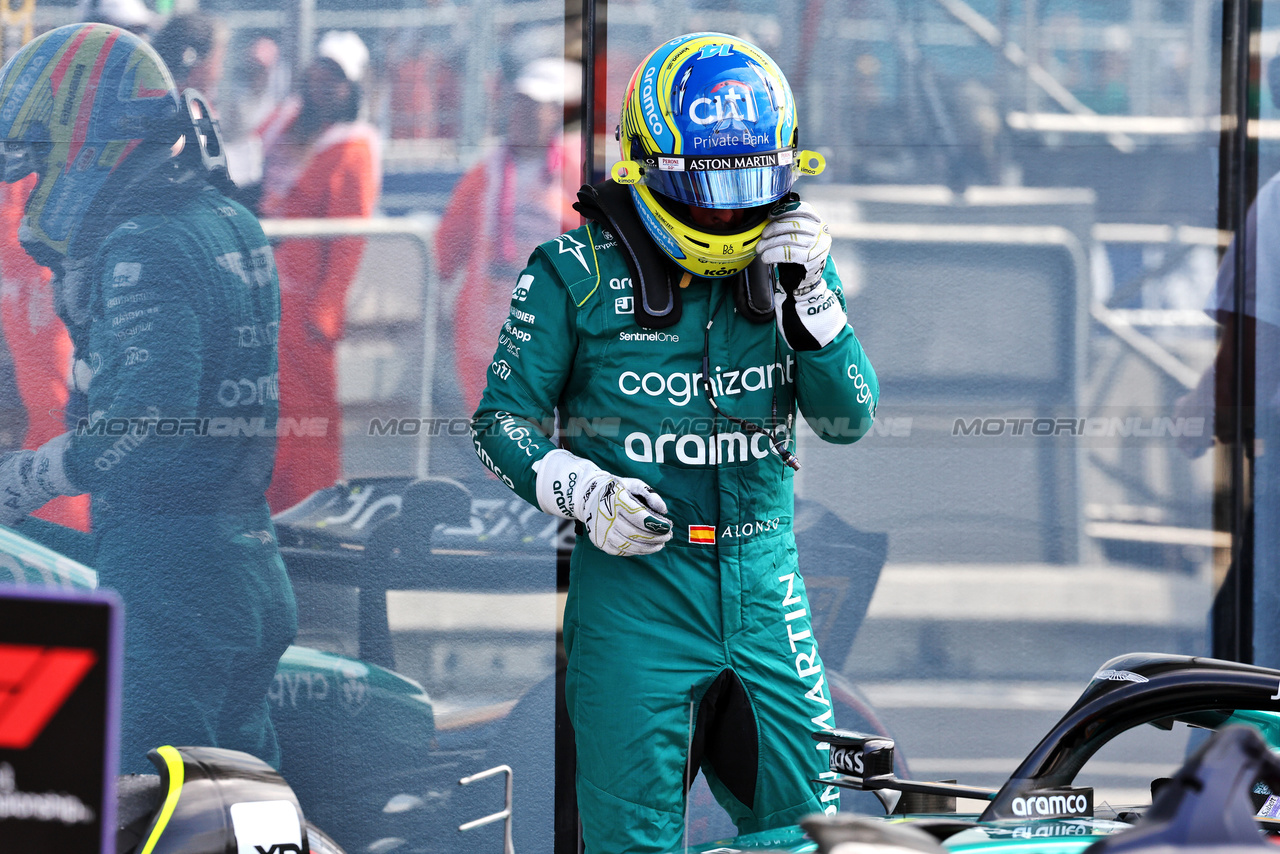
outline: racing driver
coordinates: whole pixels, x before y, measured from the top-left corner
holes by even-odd
[[[37,448],[0,457],[0,524],[13,525],[57,495],[91,493],[94,544],[91,559],[102,584],[121,593],[126,609],[121,772],[149,772],[146,752],[159,744],[211,745],[241,750],[278,764],[278,747],[267,713],[266,695],[277,661],[296,632],[296,608],[264,498],[271,473],[278,397],[275,333],[279,320],[279,292],[271,251],[256,218],[221,192],[229,188],[215,125],[202,98],[188,89],[180,98],[169,72],[151,47],[124,29],[89,22],[50,30],[20,49],[0,71],[0,134],[5,182],[38,175],[19,230],[21,244],[38,263],[53,270],[54,303],[75,344],[73,380],[87,406],[70,430]],[[66,551],[33,519],[19,529]]]
[[[795,408],[829,442],[852,443],[869,429],[879,395],[876,377],[848,321],[828,230],[813,208],[790,193],[798,172],[820,172],[821,156],[799,149],[794,101],[784,74],[759,48],[729,35],[697,32],[665,42],[643,61],[628,84],[618,136],[622,155],[611,180],[581,189],[578,208],[590,222],[537,247],[517,282],[473,426],[476,449],[487,469],[543,511],[578,522],[564,623],[567,660],[566,698],[577,744],[577,795],[586,852],[664,851],[679,842],[690,776],[701,768],[717,798],[743,833],[794,823],[804,814],[837,809],[836,789],[813,781],[827,773],[827,759],[808,733],[832,723],[830,698],[813,636],[792,533]]]

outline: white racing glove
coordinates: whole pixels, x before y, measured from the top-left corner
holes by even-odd
[[[778,326],[787,344],[797,351],[817,350],[831,342],[847,323],[846,314],[837,296],[827,288],[823,275],[832,244],[828,227],[808,203],[792,199],[774,209],[757,245],[757,255],[764,264],[775,269],[775,288],[781,298],[774,301]]]
[[[672,536],[672,522],[666,517],[667,507],[662,498],[640,479],[619,477],[605,472],[593,463],[562,449],[556,449],[534,464],[538,503],[544,512],[582,522],[589,539],[596,547],[610,555],[621,556],[647,555],[659,551]]]
[[[70,434],[66,433],[51,440],[36,450],[19,450],[0,456],[0,524],[11,526],[55,497],[78,492],[67,479],[63,461],[65,450],[70,440]]]

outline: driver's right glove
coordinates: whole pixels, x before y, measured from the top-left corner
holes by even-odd
[[[37,450],[16,450],[0,456],[0,524],[11,526],[59,495],[78,493],[65,474],[64,455],[72,434],[66,433],[48,441]]]
[[[656,553],[672,536],[672,523],[666,516],[667,506],[661,497],[642,480],[609,474],[590,461],[561,448],[550,452],[534,464],[538,503],[544,512],[581,522],[590,541],[602,551],[615,556],[638,556]]]
[[[828,288],[823,277],[832,245],[829,227],[806,201],[784,201],[772,210],[756,247],[760,261],[776,270],[775,291],[775,310],[778,327],[788,345],[798,351],[816,351],[830,343],[847,325],[846,313],[837,295]]]

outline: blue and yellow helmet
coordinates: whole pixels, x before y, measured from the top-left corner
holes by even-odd
[[[637,212],[653,240],[682,268],[702,277],[729,276],[743,269],[752,260],[771,205],[789,192],[799,173],[818,174],[824,165],[820,154],[799,150],[795,102],[785,76],[769,56],[746,40],[719,33],[698,33],[680,36],[658,47],[638,66],[627,88],[618,133],[622,158],[610,173],[616,182],[630,185]],[[746,209],[748,214],[728,229],[710,229],[696,225],[688,214],[688,206],[718,209]]]
[[[65,256],[83,220],[112,177],[140,149],[157,160],[168,157],[168,146],[178,139],[179,100],[174,81],[155,51],[134,33],[104,24],[84,23],[60,27],[39,36],[16,53],[0,71],[0,142],[3,146],[3,173],[0,180],[12,183],[35,171],[40,177],[27,205],[22,237],[24,244]]]

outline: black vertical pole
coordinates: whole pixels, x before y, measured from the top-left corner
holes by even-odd
[[[593,0],[582,0],[582,71],[583,75],[582,90],[583,94],[582,127],[583,156],[582,161],[582,183],[593,183],[596,117],[594,107],[596,99],[594,71],[596,52],[594,35],[596,4]]]
[[[567,658],[561,637],[557,644],[554,781],[555,803],[553,854],[578,854],[582,850],[576,799],[576,749],[572,725],[565,700],[565,678]],[[596,81],[605,79],[605,22],[607,18],[607,0],[582,0],[581,28],[582,84],[582,183],[595,183],[600,180],[595,167],[597,131],[604,123],[603,113],[597,113],[597,103],[604,103],[597,95]],[[560,546],[557,550],[557,588],[563,592],[568,589],[570,551]],[[566,533],[570,522],[564,519],[561,532]]]
[[[1213,656],[1250,663],[1253,659],[1253,601],[1254,579],[1250,456],[1248,445],[1253,434],[1252,409],[1245,409],[1255,377],[1247,369],[1255,342],[1244,334],[1248,271],[1252,268],[1245,235],[1249,208],[1256,194],[1258,175],[1258,142],[1249,136],[1249,122],[1259,117],[1259,59],[1255,47],[1261,20],[1261,0],[1225,0],[1223,8],[1222,94],[1222,123],[1219,170],[1219,229],[1233,234],[1236,248],[1232,258],[1234,287],[1233,322],[1226,325],[1236,333],[1224,342],[1233,367],[1224,387],[1217,388],[1215,417],[1229,419],[1231,433],[1224,454],[1228,477],[1225,489],[1216,490],[1214,513],[1216,525],[1232,533],[1230,567],[1218,595],[1214,611]]]
[[[603,164],[597,166],[597,161],[605,152],[602,143],[606,139],[607,125],[607,0],[583,0],[583,97],[584,101],[583,120],[583,183],[597,183],[607,178],[607,170]],[[605,91],[597,91],[603,86]]]

